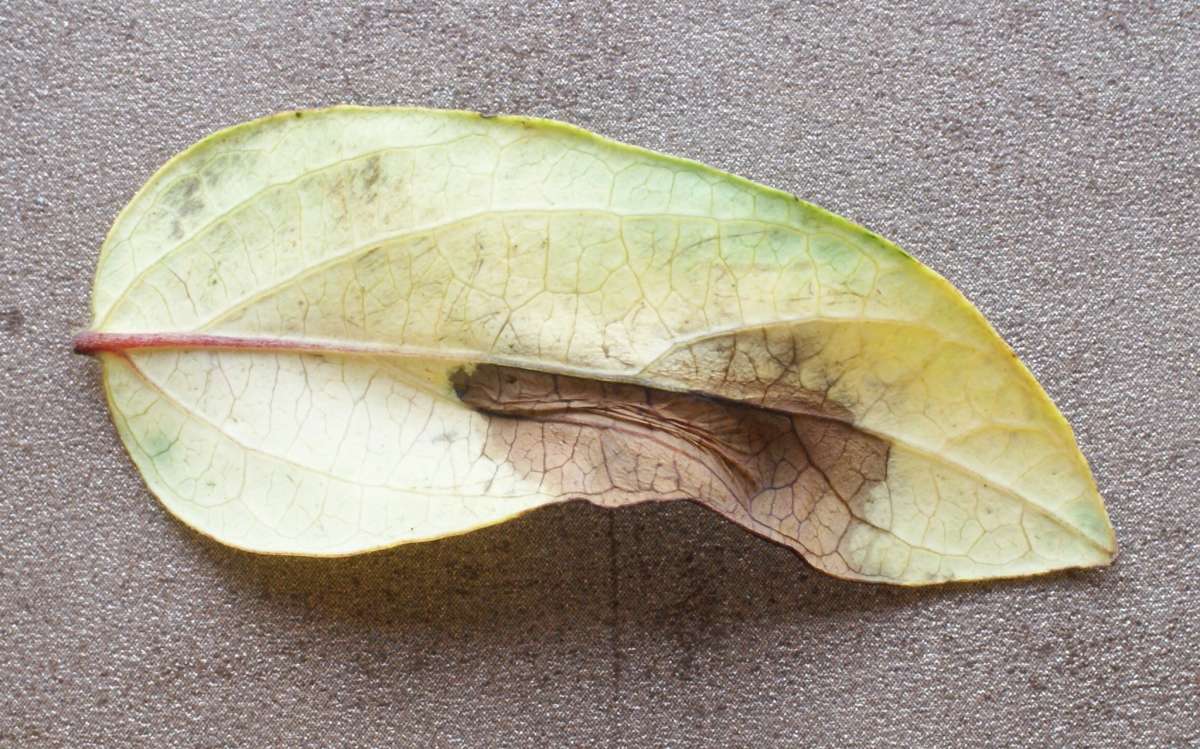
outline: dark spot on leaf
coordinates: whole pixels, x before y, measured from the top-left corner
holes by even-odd
[[[452,386],[460,400],[466,400],[467,395],[471,382],[471,376],[467,373],[465,369],[460,367],[451,373],[449,379]]]
[[[199,194],[200,181],[199,177],[188,177],[171,188],[164,197],[167,204],[174,206],[174,214],[171,233],[174,239],[182,238],[185,232],[184,225],[184,220],[200,212],[206,206]]]
[[[372,156],[368,159],[361,172],[361,177],[364,191],[369,193],[378,181],[381,173],[380,162],[380,156],[377,154]]]

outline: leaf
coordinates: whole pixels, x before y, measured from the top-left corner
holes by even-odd
[[[342,555],[469,531],[550,503],[579,498],[612,507],[650,500],[692,499],[801,554],[814,566],[841,577],[912,585],[1108,564],[1115,554],[1114,535],[1091,475],[1066,423],[1026,369],[974,308],[946,281],[883,239],[802,200],[704,166],[616,143],[563,124],[517,117],[486,118],[465,112],[340,107],[268,117],[217,133],[169,161],[121,212],[103,248],[94,287],[94,327],[77,338],[76,350],[101,355],[109,403],[119,434],[151,490],[182,522],[227,544],[269,554]]]

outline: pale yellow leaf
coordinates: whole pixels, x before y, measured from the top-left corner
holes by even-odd
[[[809,203],[701,165],[623,145],[557,122],[442,111],[342,107],[270,117],[221,131],[164,165],[120,215],[103,247],[94,292],[94,323],[76,347],[102,356],[110,407],[121,437],[154,494],[183,522],[227,544],[271,554],[340,555],[465,532],[550,503],[582,497],[607,507],[649,500],[695,499],[769,539],[790,545],[818,568],[843,577],[906,584],[1020,575],[1107,564],[1117,548],[1102,502],[1069,427],[1027,370],[973,307],[943,279],[888,242]]]

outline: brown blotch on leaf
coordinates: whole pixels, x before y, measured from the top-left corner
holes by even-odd
[[[376,154],[369,158],[360,172],[364,191],[369,193],[378,181],[381,175],[380,155]]]
[[[204,209],[205,205],[199,194],[200,180],[196,177],[190,177],[183,180],[171,189],[167,194],[168,202],[173,203],[175,208],[171,234],[172,239],[182,239],[185,233],[184,220],[194,216]]]
[[[462,402],[489,417],[483,455],[552,494],[612,507],[646,501],[682,499],[697,501],[760,534],[789,545],[812,557],[837,554],[840,539],[861,509],[871,488],[886,479],[889,444],[848,424],[844,408],[814,415],[810,400],[799,413],[701,394],[669,391],[632,384],[601,381],[485,364],[468,371],[457,370],[450,380]]]

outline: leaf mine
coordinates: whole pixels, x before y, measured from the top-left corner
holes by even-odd
[[[1067,423],[1009,348],[954,287],[890,243],[809,203],[698,164],[622,145],[557,122],[428,110],[339,107],[241,124],[205,139],[164,165],[121,213],[102,249],[93,296],[94,322],[76,341],[76,350],[100,356],[113,423],[151,490],[183,522],[225,543],[265,553],[339,556],[464,532],[555,502],[582,498],[608,508],[644,501],[694,500],[840,577],[907,585],[1023,575],[1110,563],[1117,549],[1103,503]]]
[[[459,370],[452,379],[457,393],[465,404],[490,416],[483,451],[491,460],[508,463],[524,478],[552,495],[586,499],[608,508],[650,500],[692,499],[757,532],[794,547],[818,567],[835,571],[848,569],[838,546],[864,496],[887,477],[888,445],[881,439],[861,432],[832,416],[791,413],[690,393],[676,393],[631,384],[606,382],[482,364],[469,374]]]

